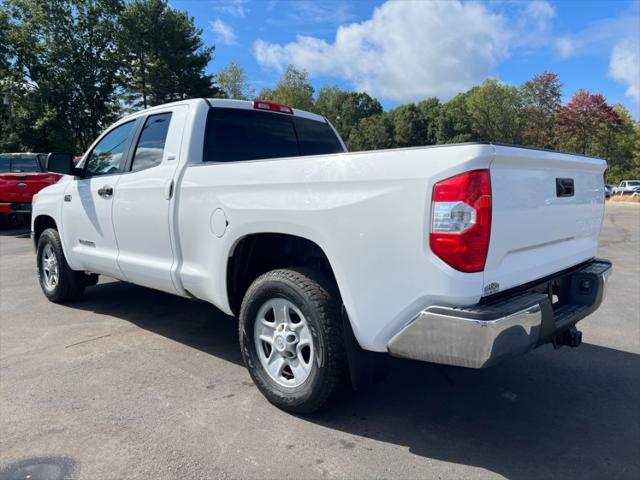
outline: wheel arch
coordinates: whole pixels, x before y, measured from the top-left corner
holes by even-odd
[[[40,237],[45,230],[49,228],[53,228],[58,230],[57,224],[54,218],[50,216],[45,214],[41,214],[33,219],[33,236],[34,248],[38,249],[37,248],[38,242]]]
[[[328,256],[322,247],[312,240],[298,235],[283,233],[265,233],[251,233],[237,239],[234,243],[227,258],[226,273],[227,298],[231,309],[234,314],[238,314],[243,297],[252,282],[260,275],[274,269],[301,266],[315,269],[325,273],[337,284],[336,278]]]

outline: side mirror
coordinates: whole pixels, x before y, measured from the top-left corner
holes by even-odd
[[[46,160],[46,170],[49,172],[58,173],[66,175],[72,175],[77,176],[81,174],[81,169],[75,168],[74,157],[72,154],[60,153],[49,153]]]

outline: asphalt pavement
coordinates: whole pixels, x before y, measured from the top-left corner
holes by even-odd
[[[0,480],[24,478],[147,479],[251,478],[256,479],[343,478],[480,478],[543,479],[560,478],[640,478],[640,205],[607,205],[599,255],[613,260],[615,270],[605,302],[597,312],[580,323],[584,343],[579,349],[544,347],[522,357],[487,370],[473,371],[393,359],[388,379],[364,392],[344,392],[329,408],[314,416],[300,417],[278,411],[261,396],[243,366],[237,342],[237,322],[204,303],[191,301],[118,281],[103,279],[79,302],[62,306],[48,302],[38,288],[33,248],[26,232],[0,231]]]

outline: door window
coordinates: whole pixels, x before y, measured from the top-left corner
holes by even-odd
[[[85,176],[89,177],[117,173],[121,171],[121,162],[128,146],[134,127],[136,121],[132,121],[115,128],[105,135],[93,149],[87,161],[85,172]]]
[[[167,134],[171,118],[171,113],[161,113],[163,114],[152,115],[147,118],[135,150],[131,167],[131,171],[139,171],[159,165],[162,161]]]

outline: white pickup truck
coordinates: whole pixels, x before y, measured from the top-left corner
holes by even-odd
[[[48,170],[66,175],[58,183],[42,190],[33,202],[32,236],[36,247],[39,279],[44,294],[53,302],[75,300],[102,275],[211,303],[227,314],[239,315],[241,353],[255,383],[272,404],[293,412],[311,412],[322,406],[348,375],[356,387],[367,382],[375,352],[448,365],[481,368],[548,343],[577,346],[582,339],[574,324],[599,307],[611,268],[609,261],[595,259],[604,206],[603,160],[549,151],[480,143],[349,153],[331,124],[321,116],[269,102],[196,99],[159,106],[127,116],[103,132],[75,168],[70,154],[49,154]]]
[[[640,194],[640,180],[623,180],[618,186],[613,188],[612,194],[622,196],[626,194],[633,195]]]

